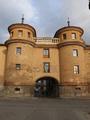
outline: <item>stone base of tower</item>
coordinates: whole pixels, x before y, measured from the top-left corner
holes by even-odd
[[[32,85],[24,85],[22,86],[5,86],[4,92],[4,96],[13,97],[32,97],[34,94],[34,86]]]
[[[0,97],[4,96],[4,92],[5,88],[3,84],[1,85],[0,86]]]
[[[6,87],[3,86],[1,90],[0,88],[0,97],[31,97],[29,98],[34,97],[35,97],[35,93],[34,88],[35,90],[35,85],[24,85],[22,86],[4,86]],[[66,98],[64,97],[71,98],[79,98],[77,97],[81,98],[83,97],[86,98],[90,98],[90,86],[83,86],[85,85],[81,86],[68,86],[64,85],[66,86],[59,86],[59,94],[58,98]]]
[[[64,85],[66,86],[61,86],[60,89],[60,96],[63,97],[79,97],[90,96],[90,93],[88,91],[88,86],[83,86],[85,85],[81,86],[70,86],[72,85],[68,86]]]

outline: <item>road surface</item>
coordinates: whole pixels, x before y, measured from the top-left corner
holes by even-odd
[[[4,98],[0,99],[0,120],[90,120],[90,99],[53,99],[31,98],[26,99],[22,98],[13,98],[3,99]]]

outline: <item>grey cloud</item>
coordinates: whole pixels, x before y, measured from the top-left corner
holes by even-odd
[[[90,43],[89,35],[90,29],[89,31],[90,26],[89,21],[90,23],[90,12],[88,8],[88,0],[18,0],[9,0],[8,2],[5,0],[1,0],[0,3],[0,28],[3,30],[0,30],[0,36],[1,42],[7,38],[3,36],[6,36],[8,32],[6,32],[7,26],[13,23],[19,22],[20,20],[21,14],[24,13],[25,15],[25,22],[30,24],[34,26],[35,27],[37,32],[37,36],[49,36],[53,37],[56,31],[60,28],[67,25],[67,18],[70,17],[71,25],[79,26],[83,28],[85,32],[84,36],[83,36],[86,42],[89,43]],[[4,3],[7,2],[7,4]],[[18,2],[18,6],[17,4]]]
[[[20,1],[16,0],[8,0],[10,1],[4,0],[0,0],[0,41],[3,42],[7,39],[8,33],[7,29],[9,25],[14,23],[21,22],[21,17],[23,13],[24,13],[26,17],[26,21],[31,18],[34,17],[34,11],[35,13],[33,6],[29,3],[28,2],[27,0],[18,0]],[[29,2],[32,1],[30,0],[29,0]],[[30,13],[28,12],[29,10],[30,12]]]
[[[85,32],[84,36],[83,36],[86,42],[89,43],[90,43],[89,36],[89,26],[90,16],[90,12],[88,8],[88,0],[52,0],[54,1],[50,0],[37,0],[39,1],[32,0],[33,6],[37,9],[38,15],[39,20],[37,26],[36,24],[36,28],[39,28],[38,35],[43,36],[51,36],[53,37],[57,29],[61,28],[62,27],[67,25],[67,18],[70,17],[71,25],[79,26],[83,28]]]

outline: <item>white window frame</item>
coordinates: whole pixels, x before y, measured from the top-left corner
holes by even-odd
[[[77,57],[78,55],[78,50],[77,49],[73,49],[73,51],[72,52],[74,57]]]
[[[20,56],[22,48],[20,47],[16,47],[16,54],[19,54]]]
[[[44,48],[43,51],[43,56],[45,57],[49,57],[49,48]]]
[[[80,65],[74,65],[74,74],[79,74],[80,71],[79,66]]]
[[[49,73],[50,71],[50,63],[48,62],[44,62],[44,71],[45,73]]]
[[[76,39],[76,33],[72,33],[72,38],[73,40]]]

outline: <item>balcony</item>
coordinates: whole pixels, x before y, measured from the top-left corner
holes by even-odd
[[[36,44],[58,44],[60,41],[60,39],[58,38],[46,37],[36,37],[38,38],[34,38]]]

